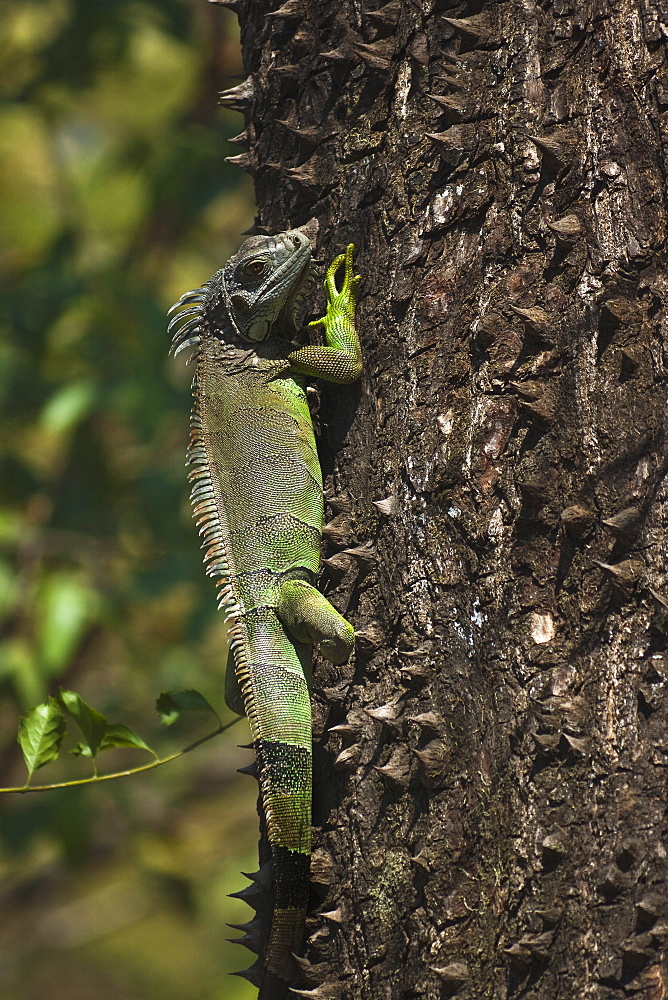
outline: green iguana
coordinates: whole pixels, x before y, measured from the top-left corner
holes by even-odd
[[[265,944],[254,920],[240,927],[247,932],[241,942],[264,955],[243,974],[258,987],[260,1000],[283,998],[297,970],[292,956],[301,950],[308,893],[311,841],[312,735],[309,687],[312,643],[333,663],[345,662],[354,646],[354,629],[313,586],[319,565],[323,515],[322,478],[304,384],[312,377],[345,384],[361,377],[362,359],[353,317],[360,278],[353,276],[353,244],[329,266],[324,285],[327,297],[326,316],[309,325],[324,325],[326,346],[297,346],[290,338],[296,331],[296,310],[311,282],[312,244],[305,232],[295,229],[276,236],[252,236],[206,284],[184,295],[172,308],[173,353],[194,346],[195,375],[189,463],[193,509],[203,540],[207,573],[217,579],[219,606],[228,621],[230,646],[226,682],[226,701],[233,710],[248,717],[258,764],[261,800],[271,854],[270,871],[263,868],[240,896],[256,907],[260,884],[272,888],[274,910]],[[345,276],[338,291],[335,276],[343,263]]]

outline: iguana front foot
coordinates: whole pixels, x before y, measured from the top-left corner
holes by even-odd
[[[324,285],[327,300],[326,315],[308,324],[311,326],[324,325],[328,327],[332,325],[340,318],[352,319],[354,315],[361,276],[353,276],[353,258],[354,244],[350,243],[346,248],[345,253],[337,256],[327,270]],[[345,262],[344,275],[340,291],[336,288],[336,275],[340,267]]]

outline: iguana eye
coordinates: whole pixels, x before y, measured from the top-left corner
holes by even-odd
[[[265,268],[265,262],[261,260],[256,260],[249,262],[246,266],[246,270],[251,274],[255,275],[259,275],[263,273]]]

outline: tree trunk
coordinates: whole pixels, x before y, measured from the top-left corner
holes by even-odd
[[[318,663],[314,699],[316,849],[312,869],[321,905],[309,928],[304,988],[321,998],[531,998],[535,1000],[668,996],[665,821],[667,630],[668,589],[663,549],[666,523],[666,126],[668,99],[664,18],[654,0],[560,0],[540,6],[526,0],[487,6],[393,0],[374,12],[365,5],[289,0],[271,14],[264,5],[237,0],[248,80],[222,102],[246,113],[249,150],[239,160],[255,177],[261,231],[277,232],[318,218],[318,257],[326,263],[352,239],[363,284],[358,320],[367,365],[360,390],[323,386],[319,415],[321,455],[332,501],[321,586],[361,633],[355,659],[342,668]]]

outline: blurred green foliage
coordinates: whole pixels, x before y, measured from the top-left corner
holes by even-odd
[[[196,687],[221,711],[225,631],[201,567],[197,537],[189,514],[184,466],[190,376],[183,362],[168,359],[165,311],[182,292],[206,279],[233,250],[252,217],[252,193],[239,171],[223,162],[231,150],[223,138],[239,130],[239,116],[217,108],[216,95],[240,69],[236,20],[203,0],[24,0],[1,6],[0,170],[0,783],[11,786],[26,780],[16,736],[19,715],[63,686],[77,690],[114,722],[129,724],[158,750],[167,752],[204,733],[207,722],[179,721],[170,731],[161,726],[152,704],[161,689]],[[247,907],[224,896],[244,884],[238,870],[254,863],[254,787],[233,770],[248,758],[235,748],[244,724],[158,772],[99,787],[0,800],[0,995],[7,1000],[140,1000],[244,1000],[254,991],[225,973],[244,966],[247,952],[225,944],[225,920],[246,920]],[[69,757],[49,766],[48,781],[88,774],[90,762]],[[111,750],[108,770],[141,762],[139,750]]]

